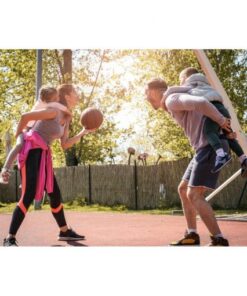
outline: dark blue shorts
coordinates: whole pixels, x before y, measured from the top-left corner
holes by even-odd
[[[216,188],[219,172],[215,173],[211,173],[211,171],[214,167],[216,154],[212,147],[208,145],[198,150],[189,164],[182,178],[182,180],[188,181],[188,186],[193,187],[201,186],[212,189]],[[229,152],[229,148],[227,140],[221,140],[223,147],[226,152]]]

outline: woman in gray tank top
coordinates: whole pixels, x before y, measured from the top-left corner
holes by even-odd
[[[61,193],[54,174],[52,165],[50,145],[56,139],[60,139],[61,145],[63,149],[68,149],[76,143],[85,135],[93,131],[82,129],[78,134],[73,137],[69,138],[69,124],[71,120],[71,116],[58,109],[50,108],[31,112],[23,114],[17,128],[16,137],[22,132],[29,120],[37,121],[31,131],[25,134],[25,144],[19,156],[19,161],[22,180],[22,193],[21,198],[16,207],[13,213],[8,235],[4,240],[3,246],[17,246],[16,234],[24,219],[27,211],[34,199],[38,200],[43,196],[44,190],[49,194],[51,210],[60,230],[57,240],[70,241],[84,240],[84,236],[78,234],[70,228],[68,228],[63,209]],[[79,96],[73,86],[69,84],[64,84],[58,87],[59,102],[71,110],[76,106],[79,100]]]

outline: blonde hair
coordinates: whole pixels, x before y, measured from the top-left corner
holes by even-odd
[[[59,98],[59,102],[67,107],[68,107],[68,105],[65,97],[66,95],[70,95],[73,91],[75,92],[76,91],[73,85],[71,84],[64,84],[60,85],[57,89]]]
[[[41,87],[41,88],[39,92],[39,96],[40,100],[47,103],[51,102],[52,96],[56,94],[57,94],[57,92],[56,88],[48,86],[45,86]]]
[[[179,76],[182,77],[187,78],[194,74],[200,73],[199,72],[196,68],[190,67],[188,67],[181,71]]]

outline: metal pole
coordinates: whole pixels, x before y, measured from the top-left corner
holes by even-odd
[[[36,61],[36,100],[38,100],[39,92],[40,89],[42,85],[42,55],[43,53],[41,49],[38,49],[36,52],[36,58],[37,56]]]
[[[135,195],[135,210],[138,210],[138,184],[137,169],[137,163],[135,159],[134,164],[134,179]]]
[[[42,85],[42,51],[43,50],[39,49],[37,50],[36,51],[36,100],[38,100],[39,96],[39,91]],[[40,201],[38,201],[34,200],[34,209],[41,209],[42,200]]]
[[[91,206],[92,203],[92,186],[91,182],[92,184],[91,175],[91,165],[89,165],[89,179],[88,177],[89,183],[89,201],[88,201]]]
[[[238,170],[238,171],[222,184],[208,196],[206,197],[206,201],[209,201],[210,200],[225,187],[236,178],[241,174],[241,169]]]

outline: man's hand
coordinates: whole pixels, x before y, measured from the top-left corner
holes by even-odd
[[[231,132],[226,134],[227,139],[236,139],[237,137],[237,136],[236,132]]]
[[[222,126],[220,127],[223,129],[227,131],[228,132],[232,132],[231,125],[231,119],[229,118],[225,118],[225,120]]]

